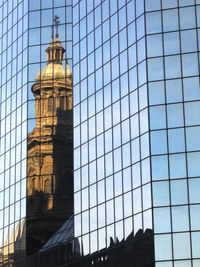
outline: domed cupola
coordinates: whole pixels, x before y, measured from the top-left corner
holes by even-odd
[[[49,46],[46,50],[47,56],[47,65],[42,68],[44,69],[40,70],[40,68],[36,77],[36,81],[32,86],[32,92],[36,95],[40,95],[42,90],[45,88],[54,88],[52,87],[65,88],[72,89],[72,74],[69,66],[67,62],[66,67],[66,71],[62,63],[65,50],[62,45],[60,39],[59,41],[58,37],[54,40],[52,40]]]
[[[57,37],[54,41],[53,39],[49,46],[46,50],[48,62],[46,66],[43,68],[40,79],[43,80],[58,79],[65,78],[66,75],[62,64],[63,56],[65,50],[62,45],[60,40]]]

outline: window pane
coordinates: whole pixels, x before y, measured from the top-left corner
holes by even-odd
[[[171,31],[178,30],[178,10],[174,9],[175,10],[168,10],[163,12],[163,30],[166,31]]]
[[[165,235],[156,235],[155,238],[155,254],[156,260],[164,260],[171,259],[172,255],[172,248],[171,239],[171,235],[167,234],[163,234]]]
[[[175,127],[182,126],[184,125],[183,114],[183,105],[181,104],[175,104],[171,105],[168,105],[167,108],[167,115],[168,123],[168,127]]]
[[[152,13],[147,13],[146,16],[146,27],[147,25],[146,31],[147,29],[147,34],[152,33],[162,32],[161,31],[161,12],[150,12]]]
[[[177,207],[172,207],[172,227],[174,232],[184,231],[188,231],[189,229],[189,218],[188,207],[186,206],[181,206]],[[181,224],[180,222],[181,220]]]
[[[156,80],[160,80],[163,79],[164,74],[163,71],[163,58],[156,58],[154,59],[149,59],[148,62],[148,76],[150,81]]]
[[[196,233],[192,233],[192,245],[193,251],[192,249],[193,257],[195,258],[199,258],[200,256],[200,244],[199,240],[200,236],[200,232],[194,232]]]
[[[176,259],[180,259],[189,258],[190,256],[190,238],[189,233],[181,233],[179,234],[173,234],[173,238],[174,252],[174,258]]]
[[[200,133],[200,127],[188,127],[190,128],[186,128],[186,133],[187,149],[188,151],[195,150],[200,150],[200,137],[199,139]]]
[[[186,125],[196,125],[200,124],[200,102],[198,101],[199,102],[189,103],[185,103],[185,115]]]
[[[154,227],[155,233],[161,233],[170,232],[171,230],[171,223],[170,208],[155,208],[154,211]]]
[[[197,50],[197,43],[196,30],[188,30],[186,31],[181,31],[181,45],[182,51],[183,53],[195,51]],[[187,25],[188,27],[188,24]]]
[[[154,182],[153,185],[153,201],[155,206],[160,206],[169,205],[169,183],[167,182]]]
[[[171,201],[172,205],[185,204],[188,202],[187,184],[187,182],[184,178],[184,180],[171,181]]]
[[[200,203],[200,179],[196,178],[194,179],[190,179],[189,182],[189,195],[190,203]]]
[[[200,228],[200,205],[191,205],[190,208],[191,224],[191,230],[199,230]]]
[[[190,177],[195,176],[200,176],[200,163],[199,165],[200,159],[200,153],[198,152],[194,153],[189,153],[187,154],[188,160],[188,173]]]
[[[149,83],[149,104],[152,105],[157,104],[161,104],[165,103],[165,98],[164,83],[162,82],[151,82],[153,83]]]
[[[174,154],[169,156],[170,166],[170,177],[171,179],[178,178],[182,178],[186,177],[186,161],[185,154]]]
[[[155,132],[151,132],[151,150],[152,154],[159,154],[166,153],[167,151],[167,140],[166,131],[153,131]]]
[[[189,78],[183,79],[184,95],[184,99],[188,101],[191,100],[196,100],[200,99],[200,93],[199,78],[197,77],[193,77],[195,78]]]
[[[157,180],[168,179],[168,160],[167,156],[156,156],[152,157],[152,178],[153,180]]]
[[[170,130],[168,131],[169,145],[169,152],[173,153],[177,152],[181,152],[185,151],[185,143],[184,130],[182,129],[173,129],[175,130]]]
[[[159,107],[154,107],[150,108],[150,123],[151,129],[161,129],[166,127],[166,121],[165,106],[157,106]]]

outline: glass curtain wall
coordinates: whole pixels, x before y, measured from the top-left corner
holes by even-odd
[[[47,65],[47,60],[45,51],[51,42],[53,19],[55,15],[59,16],[60,23],[59,30],[59,38],[65,51],[63,62],[64,69],[67,61],[71,69],[72,63],[72,17],[71,0],[50,0],[46,1],[40,0],[29,1],[13,0],[2,0],[0,4],[0,107],[0,266],[11,266],[13,262],[23,258],[26,253],[26,231],[25,227],[26,215],[26,205],[27,201],[26,196],[27,187],[26,183],[27,167],[27,135],[32,131],[36,124],[35,119],[35,100],[32,92],[31,87],[35,82],[37,75],[43,67]],[[48,194],[50,188],[48,183],[45,189]]]
[[[133,230],[134,234],[140,229],[152,228],[155,235],[155,261],[157,267],[200,266],[199,238],[200,232],[200,194],[199,179],[200,141],[199,137],[200,117],[199,52],[200,0],[154,0],[142,1],[126,0],[110,1],[106,0],[84,1],[74,0],[73,5],[73,40],[74,106],[74,161],[75,235],[83,246],[83,253],[88,254],[110,245],[110,237],[122,240]]]
[[[7,1],[3,0],[0,5],[0,266],[11,266],[16,258],[22,257],[25,253],[25,227],[26,205],[26,159],[27,115],[27,70],[28,60],[27,56],[28,52],[28,5],[27,1]]]
[[[87,1],[73,1],[73,55],[74,91],[74,182],[75,220],[75,234],[83,248],[84,255],[110,246],[110,238],[116,241],[127,237],[132,231],[134,236],[140,229],[152,229],[152,209],[151,199],[149,134],[146,63],[146,50],[144,1],[113,1],[105,0]]]
[[[199,164],[200,156],[199,152],[200,146],[199,132],[200,120],[200,98],[199,75],[199,29],[200,23],[199,18],[200,10],[199,1],[190,0],[170,1],[152,1],[146,1],[146,22],[148,69],[148,81],[151,152],[152,190],[153,194],[154,218],[155,246],[155,252],[156,266],[162,267],[167,266],[196,267],[200,265],[200,251],[199,247],[200,225],[200,197],[199,177],[200,173]]]

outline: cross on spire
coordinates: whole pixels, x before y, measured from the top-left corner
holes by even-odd
[[[58,32],[58,28],[60,24],[59,16],[55,15],[53,20],[52,29],[52,39],[54,39],[54,27],[55,25],[56,30],[56,36],[55,37],[58,38],[59,36]]]

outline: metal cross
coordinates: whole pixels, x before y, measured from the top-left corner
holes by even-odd
[[[60,37],[59,36],[58,32],[58,28],[60,24],[59,16],[55,15],[54,20],[53,18],[52,32],[52,40],[54,37],[54,25],[56,28],[56,38]]]

